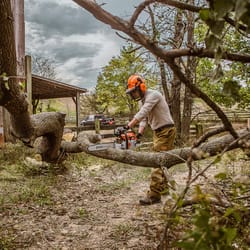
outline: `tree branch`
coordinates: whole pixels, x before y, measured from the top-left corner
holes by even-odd
[[[164,152],[141,152],[130,150],[122,150],[110,148],[100,151],[89,151],[88,147],[90,144],[86,136],[82,136],[80,132],[77,142],[62,142],[61,146],[61,150],[70,153],[74,153],[85,152],[92,155],[106,159],[112,160],[139,166],[146,167],[154,168],[163,167],[170,168],[175,165],[185,162],[192,153],[192,148],[186,148],[176,149]],[[205,154],[199,154],[193,155],[193,160],[200,160],[207,155],[212,156],[216,155],[221,152],[226,148],[228,151],[239,147],[239,144],[237,143],[232,144],[232,146],[228,147],[235,139],[230,135],[227,135],[217,138],[203,144],[199,147],[199,151]],[[240,136],[248,136],[248,140],[250,140],[250,132],[247,130],[242,130],[238,132]]]

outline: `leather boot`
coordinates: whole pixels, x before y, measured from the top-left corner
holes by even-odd
[[[140,205],[150,205],[154,204],[159,203],[161,202],[161,198],[155,197],[151,197],[147,196],[146,198],[139,200]]]

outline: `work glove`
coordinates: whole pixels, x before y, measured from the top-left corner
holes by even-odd
[[[137,139],[140,139],[143,135],[140,133],[139,132],[136,136]]]
[[[131,128],[127,125],[126,124],[123,128],[123,129],[128,130]]]

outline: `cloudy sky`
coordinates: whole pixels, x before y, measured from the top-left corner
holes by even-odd
[[[98,21],[90,14],[71,0],[25,0],[25,18],[26,40],[26,53],[36,54],[42,57],[51,59],[55,62],[57,75],[60,80],[66,83],[89,89],[95,86],[98,73],[101,71],[102,67],[106,65],[113,56],[118,56],[124,41],[116,35],[114,30],[112,30],[107,26]],[[142,0],[99,0],[98,3],[105,2],[104,8],[114,14],[126,19],[131,15],[134,9]]]

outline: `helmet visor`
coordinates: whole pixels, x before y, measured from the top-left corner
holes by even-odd
[[[130,96],[133,100],[138,101],[142,99],[142,97],[139,89],[137,88],[139,87],[133,87],[135,88],[131,88],[126,90],[126,94],[130,95]]]

